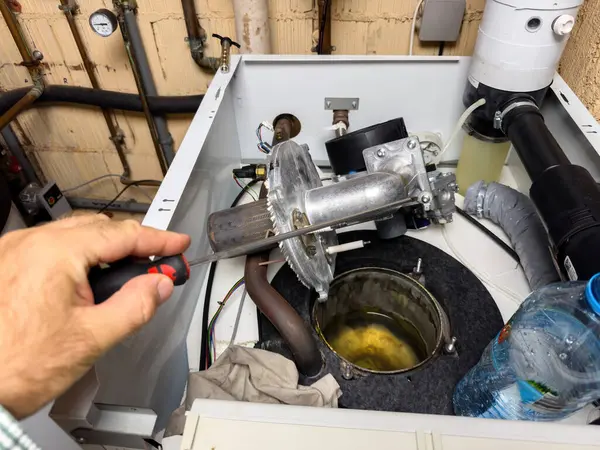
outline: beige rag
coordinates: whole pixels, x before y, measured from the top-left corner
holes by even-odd
[[[294,363],[279,354],[259,349],[231,345],[208,370],[190,373],[188,381],[185,403],[172,414],[164,437],[182,434],[185,421],[185,411],[189,411],[195,399],[201,398],[206,399],[234,400],[261,403],[279,403],[297,405],[338,408],[338,399],[342,393],[339,385],[332,375],[328,374],[309,386],[298,385],[298,372]]]

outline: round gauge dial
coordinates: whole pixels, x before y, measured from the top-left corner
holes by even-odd
[[[99,9],[90,15],[89,21],[90,25],[95,32],[99,35],[103,37],[108,37],[116,30],[117,26],[117,18],[115,14],[111,11],[106,9]]]

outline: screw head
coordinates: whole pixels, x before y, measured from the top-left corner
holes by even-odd
[[[354,100],[351,104],[352,107],[355,108],[357,107],[357,102],[355,101]]]
[[[377,156],[381,158],[385,156],[386,154],[386,153],[385,149],[381,148],[379,150],[378,148],[376,155],[377,153]]]
[[[425,204],[429,203],[431,200],[431,195],[428,193],[426,192],[421,195],[421,202]]]
[[[331,101],[327,101],[326,103],[326,107],[329,108],[331,107]]]
[[[44,57],[43,53],[42,52],[38,50],[35,50],[32,52],[32,56],[34,60],[38,61],[42,61]]]
[[[407,147],[412,150],[412,149],[416,148],[417,144],[416,140],[412,139],[409,139],[407,143]]]
[[[81,436],[77,437],[76,438],[77,443],[81,444],[85,444],[87,442],[86,438],[85,438]]]

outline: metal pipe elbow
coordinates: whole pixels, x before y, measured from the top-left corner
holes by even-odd
[[[275,327],[281,335],[291,351],[296,365],[300,373],[308,377],[315,377],[320,373],[323,363],[316,341],[307,324],[287,301],[270,285],[267,279],[267,266],[259,263],[268,261],[269,255],[268,251],[260,254],[247,256],[244,275],[247,292],[258,308]]]

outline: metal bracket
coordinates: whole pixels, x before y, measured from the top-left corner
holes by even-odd
[[[342,98],[326,97],[324,100],[324,110],[359,110],[359,98]]]

